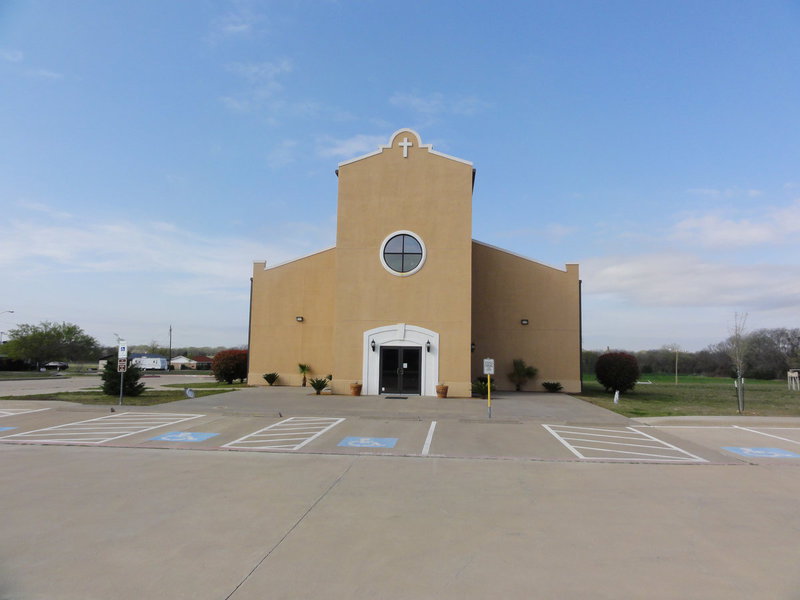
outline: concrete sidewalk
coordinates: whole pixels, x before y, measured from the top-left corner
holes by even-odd
[[[315,395],[309,387],[246,387],[233,392],[174,402],[163,406],[176,411],[222,411],[234,414],[270,416],[320,416],[325,415],[400,418],[438,419],[448,418],[488,420],[487,400],[478,398],[444,398],[413,396],[402,399],[380,396]],[[492,396],[492,420],[518,420],[553,423],[630,424],[630,419],[565,394],[500,392]]]

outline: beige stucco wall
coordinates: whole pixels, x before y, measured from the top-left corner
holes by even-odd
[[[472,183],[473,171],[471,164],[429,152],[412,131],[400,131],[392,138],[390,147],[372,156],[340,166],[336,274],[336,310],[334,332],[334,383],[362,380],[363,332],[374,328],[399,323],[419,326],[440,333],[439,380],[450,385],[450,396],[470,396],[471,260]],[[426,246],[427,258],[423,268],[411,276],[399,277],[386,272],[379,259],[380,245],[387,236],[402,229],[419,235]],[[412,144],[405,159],[399,145],[405,138]]]
[[[475,241],[472,246],[473,266],[472,292],[473,298],[473,340],[477,347],[472,356],[472,366],[474,377],[482,374],[482,359],[495,358],[496,382],[499,389],[514,390],[514,385],[506,376],[512,369],[512,359],[521,358],[538,369],[538,377],[522,389],[542,392],[541,381],[559,381],[567,392],[576,393],[580,391],[580,290],[578,265],[571,264],[562,270],[543,265]],[[521,319],[529,319],[529,325],[521,325]]]
[[[310,364],[313,377],[324,377],[333,371],[333,314],[335,249],[330,249],[271,269],[262,262],[254,263],[251,310],[250,363],[248,382],[252,385],[266,385],[262,374],[275,371],[280,374],[279,385],[300,385],[302,377],[297,368],[298,363]],[[295,321],[298,315],[303,317],[303,323]]]

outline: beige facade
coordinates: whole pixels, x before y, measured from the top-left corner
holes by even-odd
[[[580,390],[580,297],[577,265],[569,265],[566,270],[554,269],[472,240],[472,193],[474,174],[472,163],[433,151],[413,130],[399,130],[377,152],[339,164],[338,225],[336,247],[279,266],[255,262],[251,293],[249,382],[263,385],[263,373],[278,371],[282,384],[299,385],[298,363],[310,364],[313,377],[332,375],[334,393],[348,393],[351,382],[362,382],[364,394],[435,394],[436,383],[448,384],[450,396],[469,397],[472,382],[480,373],[482,357],[495,357],[499,388],[509,388],[508,373],[513,358],[522,358],[539,369],[539,377],[525,389],[540,389],[541,381],[560,381],[568,392]]]

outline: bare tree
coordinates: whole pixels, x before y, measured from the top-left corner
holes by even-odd
[[[745,335],[748,313],[735,313],[734,318],[734,323],[729,340],[730,344],[729,349],[729,355],[736,370],[736,383],[738,410],[740,414],[744,412],[744,381],[743,377],[744,369],[744,361],[747,348],[747,336]]]

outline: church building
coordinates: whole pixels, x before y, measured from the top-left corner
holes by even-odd
[[[450,397],[471,397],[471,385],[483,372],[483,358],[494,358],[497,389],[514,390],[508,376],[515,358],[537,368],[539,374],[522,389],[543,392],[542,382],[560,382],[566,392],[580,392],[581,313],[578,264],[567,264],[564,269],[551,267],[472,239],[472,198],[475,170],[471,162],[437,152],[409,128],[394,133],[385,146],[372,153],[338,164],[338,221],[335,247],[278,265],[255,261],[251,286],[248,382],[266,385],[262,374],[278,371],[281,385],[301,385],[300,363],[310,365],[312,378],[332,375],[333,393],[348,394],[352,383],[362,383],[364,395],[392,394],[434,396],[437,383],[448,385]]]

